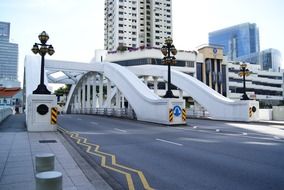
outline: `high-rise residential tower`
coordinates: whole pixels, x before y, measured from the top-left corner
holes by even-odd
[[[234,60],[239,57],[245,56],[250,54],[259,52],[260,50],[259,37],[259,30],[255,23],[244,23],[237,25],[233,26],[219,30],[215,31],[209,33],[209,44],[216,45],[222,45],[224,49],[224,54],[228,56],[229,60]]]
[[[117,50],[118,47],[123,48],[155,47],[160,48],[164,42],[164,38],[168,36],[172,36],[172,9],[171,0],[105,0],[105,19],[104,48],[107,50]]]
[[[0,86],[7,87],[16,87],[20,86],[20,84],[17,80],[18,64],[18,44],[12,43],[9,42],[10,34],[10,23],[4,22],[0,22]]]

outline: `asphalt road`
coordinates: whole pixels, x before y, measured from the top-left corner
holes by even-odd
[[[172,127],[112,118],[86,115],[63,115],[58,118],[60,126],[70,131],[77,132],[81,137],[85,137],[89,142],[100,146],[100,150],[116,156],[116,160],[120,164],[143,172],[146,180],[152,188],[159,190],[210,190],[214,189],[227,190],[284,190],[284,139],[275,139],[274,136],[262,134],[243,129],[236,128],[225,122],[193,120],[189,120],[187,126]],[[105,169],[107,173],[114,177],[126,190],[129,187],[125,178],[122,174],[111,170]],[[135,189],[144,189],[141,181],[137,174],[132,173]],[[93,155],[93,159],[100,163],[100,158]]]

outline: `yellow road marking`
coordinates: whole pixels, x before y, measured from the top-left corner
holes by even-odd
[[[95,155],[101,158],[101,166],[114,171],[122,174],[125,175],[127,182],[129,190],[135,190],[133,181],[131,176],[132,175],[128,173],[117,169],[110,166],[106,165],[106,157],[102,155],[98,154],[94,152],[91,152],[91,148],[93,148],[89,145],[84,143],[88,140],[86,138],[80,137],[79,137],[78,133],[71,133],[71,137],[75,139],[77,139],[77,144],[79,144],[87,147],[86,153],[87,152],[91,154]],[[80,139],[83,139],[83,143],[79,142],[82,140]]]
[[[101,166],[117,172],[122,174],[126,176],[127,181],[129,190],[134,190],[134,186],[131,174],[128,173],[117,169],[110,166],[106,165],[106,157],[103,155],[109,156],[111,157],[112,165],[137,173],[145,189],[149,190],[153,190],[155,189],[151,188],[144,175],[143,172],[117,163],[115,155],[103,152],[99,150],[100,146],[96,144],[94,144],[87,142],[87,139],[83,137],[79,137],[79,134],[74,132],[70,132],[60,127],[58,128],[61,128],[59,129],[71,135],[69,136],[77,140],[77,144],[79,144],[87,147],[87,148],[86,152],[97,156],[101,158]],[[95,148],[95,152],[92,152],[91,149],[93,145]],[[80,141],[83,140],[82,142]]]

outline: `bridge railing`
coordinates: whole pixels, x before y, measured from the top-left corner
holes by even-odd
[[[0,108],[0,123],[6,118],[10,115],[13,114],[13,109],[11,108]]]
[[[188,108],[190,109],[186,109],[187,117],[190,118],[206,118],[210,117],[209,113],[206,109],[202,108]]]
[[[135,112],[132,109],[124,108],[87,108],[83,109],[75,109],[72,111],[70,112],[73,114],[82,114],[99,115],[109,116],[118,117],[133,119],[137,119],[136,118]]]

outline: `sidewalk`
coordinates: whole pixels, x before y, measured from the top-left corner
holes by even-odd
[[[39,153],[51,153],[55,154],[55,171],[60,171],[63,176],[63,190],[102,190],[111,189],[97,173],[93,174],[89,180],[73,158],[75,154],[71,155],[68,151],[69,147],[67,148],[63,145],[66,144],[65,139],[57,132],[28,132],[24,131],[18,132],[10,132],[12,131],[5,132],[1,131],[0,134],[0,190],[35,190],[35,155]],[[40,143],[40,140],[55,140],[55,143]],[[13,116],[7,119],[13,120]],[[8,122],[5,121],[4,125],[6,126]],[[0,127],[3,128],[3,122]]]

